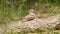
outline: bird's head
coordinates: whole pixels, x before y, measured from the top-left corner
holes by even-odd
[[[30,9],[29,12],[30,14],[30,12],[34,12],[34,9]]]

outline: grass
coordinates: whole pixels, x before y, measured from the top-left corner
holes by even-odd
[[[16,21],[20,20],[25,16],[28,14],[28,10],[26,9],[24,8],[26,7],[21,7],[23,8],[24,9],[20,9],[21,8],[20,6],[19,9],[18,9],[14,9],[14,8],[15,7],[11,8],[6,7],[3,11],[3,8],[2,11],[0,7],[0,25],[1,23],[4,24],[9,23],[11,21]],[[57,7],[54,7],[50,8],[46,10],[44,10],[48,12],[41,11],[43,10],[39,11],[35,11],[35,13],[38,18],[42,18],[51,16],[55,15],[60,14],[60,8],[59,7],[55,8]],[[49,9],[50,9],[50,10],[49,11]],[[54,10],[53,11],[53,9],[54,9]]]
[[[24,31],[26,30],[22,30],[19,32],[11,30],[8,32],[4,32],[7,34],[60,34],[60,31],[57,31],[53,29],[47,29],[43,28],[45,29],[38,28],[36,29],[30,30]]]
[[[60,8],[55,6],[56,7],[51,7],[44,11],[47,11],[45,12],[41,10],[41,12],[37,12],[36,15],[37,13],[38,18],[42,18],[49,17],[55,15],[60,14]]]
[[[2,0],[0,1],[1,3],[0,3],[0,24],[5,24],[11,22],[11,21],[18,21],[18,20],[21,20],[22,18],[28,14],[28,10],[27,7],[29,7],[29,5],[27,6],[25,5],[25,3],[22,1],[22,3],[18,5],[15,5],[14,3],[11,3],[11,5],[7,3],[10,2],[8,0]],[[42,8],[39,6],[40,7],[38,11],[37,7],[34,6],[34,9],[35,9],[35,13],[38,18],[48,17],[48,16],[52,16],[53,15],[59,14],[60,12],[59,10],[60,10],[60,7],[57,7],[57,6],[51,6],[51,5],[49,5],[45,7],[43,6],[45,8]],[[27,4],[28,4],[28,3]],[[19,6],[19,7],[18,7]],[[59,9],[59,10],[58,9]]]

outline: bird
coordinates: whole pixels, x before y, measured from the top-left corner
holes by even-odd
[[[25,16],[23,20],[25,21],[29,21],[33,20],[37,18],[35,14],[34,13],[34,9],[30,9],[28,12],[28,15]]]

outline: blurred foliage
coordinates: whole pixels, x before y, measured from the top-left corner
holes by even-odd
[[[55,6],[60,6],[60,0],[0,0],[0,23],[7,23],[7,22],[20,20],[25,16],[28,14],[28,10],[32,8],[34,9],[36,14],[39,13],[37,14],[44,13],[48,13],[50,11],[54,10]],[[49,10],[50,9],[52,10]]]

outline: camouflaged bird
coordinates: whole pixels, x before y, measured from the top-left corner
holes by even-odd
[[[36,15],[34,13],[34,9],[30,9],[28,15],[24,17],[24,21],[28,21],[36,19]]]

